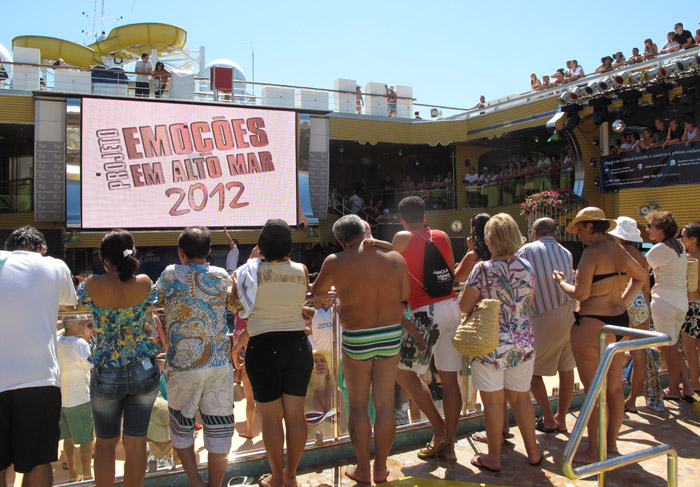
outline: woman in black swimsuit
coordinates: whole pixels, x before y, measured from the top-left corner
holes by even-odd
[[[642,288],[645,272],[639,264],[617,244],[607,239],[606,232],[616,225],[615,221],[607,219],[603,211],[592,206],[581,210],[567,228],[567,232],[576,234],[586,246],[576,271],[575,285],[565,281],[562,273],[555,270],[553,278],[567,294],[578,301],[575,325],[571,329],[571,344],[581,380],[588,391],[599,363],[598,350],[598,334],[603,325],[629,326],[629,319],[625,304]],[[618,453],[616,441],[624,416],[624,396],[622,390],[622,358],[621,354],[614,361],[607,375],[607,392],[608,413],[607,452]],[[598,419],[595,410],[588,425],[588,449],[577,454],[573,461],[587,463],[598,461],[598,443],[597,439]],[[618,290],[629,280],[622,297]],[[615,341],[615,336],[608,336],[609,342]]]

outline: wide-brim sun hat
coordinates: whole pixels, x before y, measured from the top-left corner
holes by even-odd
[[[609,222],[611,226],[607,231],[611,230],[617,226],[616,220],[606,218],[604,211],[596,207],[586,207],[579,211],[574,219],[569,224],[566,229],[567,233],[576,234],[575,228],[576,224],[580,222],[605,221]]]
[[[622,216],[615,219],[617,226],[606,233],[626,241],[639,243],[643,242],[641,235],[641,233],[635,220],[629,217]]]

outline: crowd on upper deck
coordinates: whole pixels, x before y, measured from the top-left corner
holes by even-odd
[[[651,38],[644,39],[644,51],[642,53],[638,47],[632,47],[631,54],[627,59],[620,50],[610,56],[606,55],[601,58],[601,65],[594,70],[595,73],[604,73],[624,66],[628,66],[645,61],[661,54],[666,54],[694,47],[700,43],[700,28],[696,29],[694,37],[689,30],[685,30],[682,23],[677,23],[672,31],[667,32],[667,41],[660,50]],[[552,88],[575,81],[585,76],[583,67],[578,64],[576,59],[566,61],[566,69],[559,67],[552,75],[543,75],[541,81],[534,72],[530,76],[531,91],[540,91]]]

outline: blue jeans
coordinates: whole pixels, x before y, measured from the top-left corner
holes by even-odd
[[[96,436],[103,439],[110,439],[119,437],[122,429],[122,414],[124,435],[135,437],[146,437],[152,409],[160,386],[160,372],[154,358],[150,358],[143,361],[133,362],[121,367],[109,367],[95,366],[91,374],[90,387],[91,404]]]

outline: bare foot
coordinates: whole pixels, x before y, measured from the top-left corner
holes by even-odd
[[[371,484],[371,479],[369,471],[365,472],[360,472],[358,466],[349,466],[345,471],[345,476],[358,483]]]
[[[283,485],[286,487],[297,487],[297,485],[296,472],[291,473],[286,471],[283,471]]]
[[[280,486],[284,486],[283,482],[278,484],[273,484],[272,478],[273,480],[272,474],[266,474],[262,476],[261,476],[258,483],[262,487],[274,487],[275,485]],[[204,487],[208,487],[206,483]]]
[[[373,475],[374,483],[377,484],[382,483],[387,481],[390,471],[388,467],[384,464],[383,466],[379,466],[375,463],[373,466]]]
[[[576,453],[573,459],[573,462],[585,464],[589,464],[593,463],[598,462],[598,457],[597,452],[592,452],[588,450],[580,451]]]

